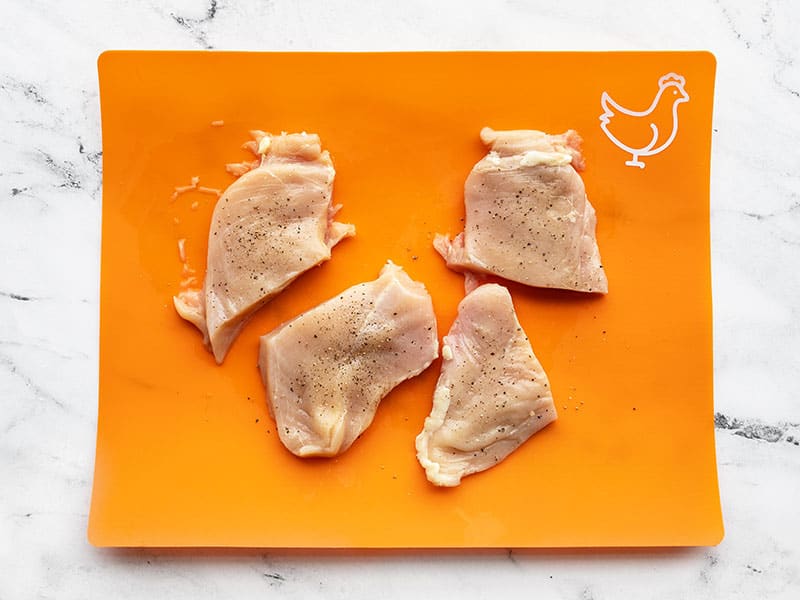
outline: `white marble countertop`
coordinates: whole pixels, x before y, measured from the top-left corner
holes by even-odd
[[[800,6],[790,0],[641,2],[623,8],[589,0],[562,3],[445,1],[301,2],[211,0],[51,2],[43,0],[5,0],[0,11],[0,566],[0,598],[197,597],[377,598],[429,592],[467,598],[491,598],[500,593],[536,591],[539,597],[586,599],[621,598],[800,598],[800,376],[800,279],[797,275],[800,247]],[[297,552],[98,550],[87,544],[86,529],[93,467],[97,384],[98,282],[102,162],[95,60],[108,48],[290,50],[377,50],[710,49],[719,59],[713,142],[712,215],[717,447],[726,537],[718,547],[681,550],[375,553],[301,553]]]

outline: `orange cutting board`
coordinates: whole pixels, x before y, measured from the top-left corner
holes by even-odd
[[[704,52],[602,53],[452,53],[332,54],[114,51],[99,57],[104,156],[99,399],[97,453],[88,538],[97,546],[383,547],[513,547],[713,545],[723,536],[714,450],[709,232],[709,165],[715,58]],[[435,232],[455,234],[463,228],[463,181],[485,151],[477,135],[485,124],[496,129],[531,128],[555,133],[574,128],[584,137],[586,190],[598,214],[597,238],[610,286],[607,296],[509,286],[522,323],[551,381],[560,417],[494,469],[466,478],[458,489],[438,489],[429,484],[415,458],[414,441],[429,411],[440,362],[385,397],[371,426],[346,454],[333,459],[297,459],[280,445],[256,368],[258,336],[359,281],[373,280],[389,258],[429,287],[443,336],[463,295],[463,278],[447,268],[430,245]],[[333,199],[344,206],[338,218],[356,225],[358,235],[334,248],[332,260],[302,276],[251,320],[220,367],[202,346],[199,333],[177,316],[171,304],[182,275],[176,240],[185,239],[188,263],[202,275],[214,195],[191,191],[172,200],[173,189],[199,176],[200,185],[223,189],[233,181],[223,164],[249,158],[241,146],[251,129],[318,132],[337,169]],[[659,135],[667,136],[675,114],[680,125],[672,143],[658,154],[641,158],[644,168],[624,164],[632,156],[611,141],[599,126],[603,91],[627,109],[645,113],[659,90],[659,79],[670,72],[682,76],[689,101],[660,112]],[[620,117],[616,125],[634,140],[643,123]]]

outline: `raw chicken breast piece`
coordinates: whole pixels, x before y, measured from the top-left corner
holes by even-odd
[[[282,442],[296,456],[334,456],[347,450],[371,423],[382,398],[403,381],[423,372],[438,355],[437,327],[431,298],[423,284],[412,280],[402,269],[390,262],[382,270],[377,280],[356,285],[305,313],[283,324],[261,338],[259,364],[267,394],[268,404]]]
[[[321,150],[319,137],[314,134],[283,134],[274,137],[259,131],[257,151],[263,155],[260,165],[245,173],[226,189],[216,204],[209,233],[208,255],[203,302],[198,302],[186,292],[175,298],[176,309],[181,316],[196,325],[204,334],[217,362],[221,363],[246,320],[305,271],[331,258],[331,248],[344,238],[354,235],[355,227],[333,221],[338,208],[331,201],[335,171],[328,152]]]
[[[423,430],[416,438],[417,457],[429,481],[438,486],[454,487],[460,484],[462,477],[491,468],[500,462],[538,431],[556,419],[557,415],[546,374],[534,354],[528,339],[517,318],[508,289],[496,284],[485,284],[474,289],[459,304],[457,318],[443,342],[441,373],[435,389],[432,411],[425,421]]]
[[[532,286],[605,293],[608,287],[595,236],[596,214],[586,195],[583,181],[578,173],[583,167],[579,135],[571,130],[561,135],[551,135],[531,130],[499,131],[483,128],[480,138],[491,150],[472,170],[465,183],[465,230],[451,241],[447,236],[437,235],[433,244],[451,268],[461,271],[469,270],[491,274]]]

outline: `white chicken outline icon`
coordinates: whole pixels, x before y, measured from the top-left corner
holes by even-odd
[[[605,112],[600,116],[601,128],[613,144],[632,155],[632,159],[624,163],[629,166],[636,166],[643,170],[646,164],[638,159],[640,157],[651,156],[659,153],[666,149],[674,140],[678,131],[678,119],[677,108],[679,104],[689,101],[690,97],[685,90],[685,78],[678,74],[671,72],[662,76],[658,81],[659,89],[650,106],[645,111],[634,111],[622,107],[609,96],[608,92],[604,91],[601,96],[601,105]],[[651,121],[649,125],[653,135],[649,143],[641,148],[633,148],[620,141],[608,128],[609,122],[618,113],[632,117],[647,117],[652,113],[662,100],[662,96],[670,90],[675,98],[672,105],[672,131],[666,140],[658,146],[660,132],[656,124]]]

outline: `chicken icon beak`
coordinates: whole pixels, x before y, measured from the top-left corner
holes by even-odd
[[[688,102],[690,99],[689,95],[685,91],[682,86],[676,86],[680,97],[677,101],[678,102]]]

